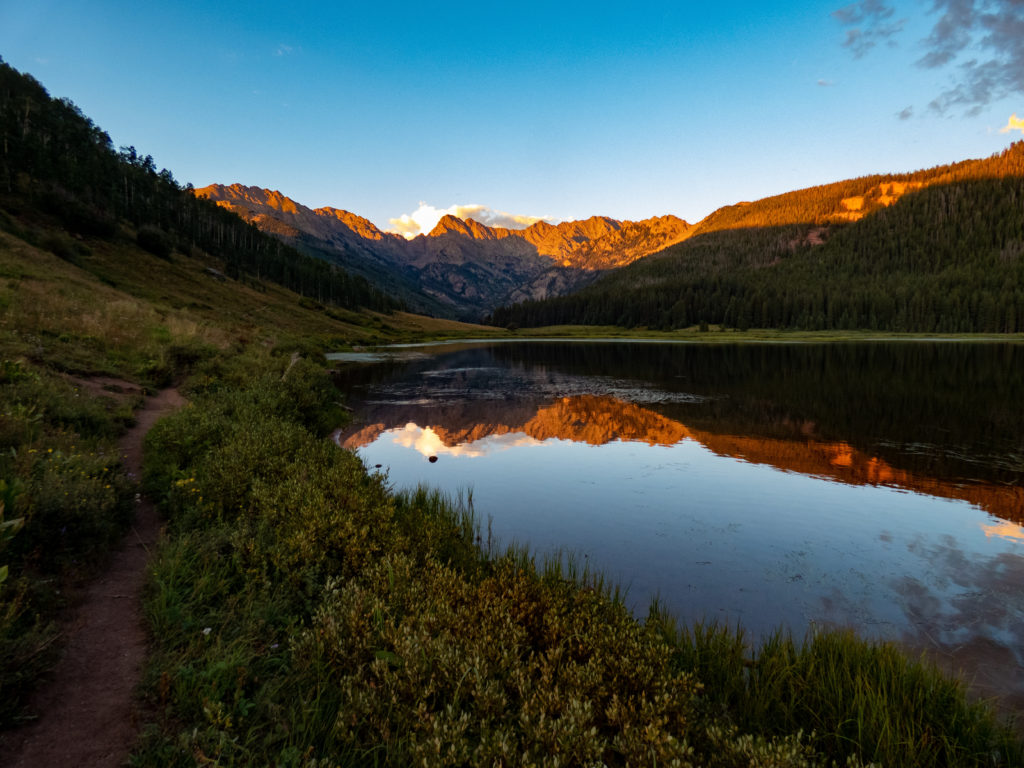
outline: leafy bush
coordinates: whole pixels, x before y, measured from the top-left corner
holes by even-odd
[[[16,722],[27,695],[38,678],[48,670],[55,661],[57,632],[52,622],[41,616],[37,608],[29,578],[19,577],[7,581],[0,589],[0,727],[6,727]]]
[[[45,235],[40,242],[40,246],[52,253],[62,260],[75,264],[79,263],[79,253],[75,243],[72,239],[62,234],[54,232],[50,232]]]
[[[120,470],[119,459],[114,451],[79,451],[72,448],[66,451],[59,448],[29,448],[18,463],[19,472],[25,479],[25,491],[19,499],[18,511],[25,518],[25,528],[10,548],[24,560],[43,571],[55,572],[77,558],[94,558],[107,551],[118,538],[130,519],[132,491],[131,483]]]
[[[313,624],[292,643],[297,667],[311,677],[328,680],[339,693],[336,737],[346,744],[379,746],[394,764],[486,765],[497,764],[620,764],[637,760],[661,764],[687,760],[692,751],[686,741],[696,683],[687,675],[669,675],[670,647],[651,639],[621,605],[609,601],[600,593],[565,582],[549,586],[508,559],[495,562],[492,574],[476,582],[430,559],[421,565],[408,556],[383,557],[367,568],[361,578],[330,582]]]

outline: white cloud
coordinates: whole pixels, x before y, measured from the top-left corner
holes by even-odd
[[[402,235],[410,239],[416,235],[429,233],[444,215],[452,215],[464,220],[471,218],[489,227],[503,227],[511,229],[524,229],[539,221],[558,222],[550,216],[533,216],[514,214],[495,210],[486,206],[477,204],[462,205],[456,204],[444,209],[440,209],[421,201],[416,211],[389,219],[390,226],[388,231]]]
[[[283,43],[280,43],[277,48],[274,55],[279,57],[287,55],[293,52],[293,47]]]
[[[1016,113],[1013,113],[1009,119],[1007,125],[1000,129],[1000,133],[1009,133],[1012,131],[1017,130],[1024,134],[1024,120],[1017,117]]]

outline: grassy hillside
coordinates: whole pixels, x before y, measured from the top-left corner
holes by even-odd
[[[497,325],[605,324],[666,329],[712,324],[738,328],[784,328],[806,330],[864,329],[897,332],[1020,332],[1024,326],[1024,142],[1020,141],[998,156],[899,176],[869,177],[804,190],[722,209],[708,217],[689,240],[615,272],[571,296],[502,308],[492,317]]]

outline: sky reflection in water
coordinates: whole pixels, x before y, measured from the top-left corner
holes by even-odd
[[[784,375],[777,391],[758,374],[780,369],[772,357],[749,364],[759,386],[734,385],[726,392],[693,371],[715,361],[687,349],[691,364],[653,365],[660,375],[636,375],[651,370],[651,355],[671,362],[681,353],[647,351],[628,377],[629,364],[601,372],[608,359],[581,366],[578,353],[562,367],[547,351],[539,357],[484,348],[444,353],[428,360],[407,363],[353,382],[355,397],[362,395],[361,426],[342,437],[371,467],[380,463],[397,487],[423,483],[451,491],[472,488],[480,521],[499,541],[526,544],[537,554],[568,550],[628,589],[628,602],[641,614],[655,595],[680,620],[711,618],[742,625],[756,637],[782,624],[801,634],[810,625],[850,625],[869,635],[903,640],[936,650],[982,677],[982,685],[1024,696],[1024,547],[1020,487],[1012,471],[1018,445],[992,439],[1015,428],[994,415],[987,426],[976,423],[1002,408],[973,408],[970,426],[960,429],[947,418],[938,434],[932,424],[899,423],[900,403],[876,399],[862,420],[874,423],[840,440],[828,418],[829,399],[792,401],[793,379],[827,379],[812,351]],[[990,478],[967,478],[939,468],[978,473],[977,451],[964,450],[973,443],[998,456]],[[934,406],[949,413],[949,386],[929,393],[942,401]],[[883,356],[880,377],[891,376],[892,360]]]

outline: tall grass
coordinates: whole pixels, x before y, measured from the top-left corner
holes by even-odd
[[[1024,747],[1015,732],[983,701],[971,701],[962,682],[946,675],[925,658],[913,659],[894,644],[861,640],[850,630],[813,631],[802,642],[781,631],[769,636],[755,649],[747,641],[741,629],[701,623],[680,629],[654,606],[647,622],[675,648],[675,668],[693,672],[705,685],[700,707],[709,717],[726,718],[742,730],[772,735],[790,733],[798,729],[814,733],[811,740],[817,750],[834,757],[854,749],[863,760],[886,765],[941,766],[1024,765]]]

